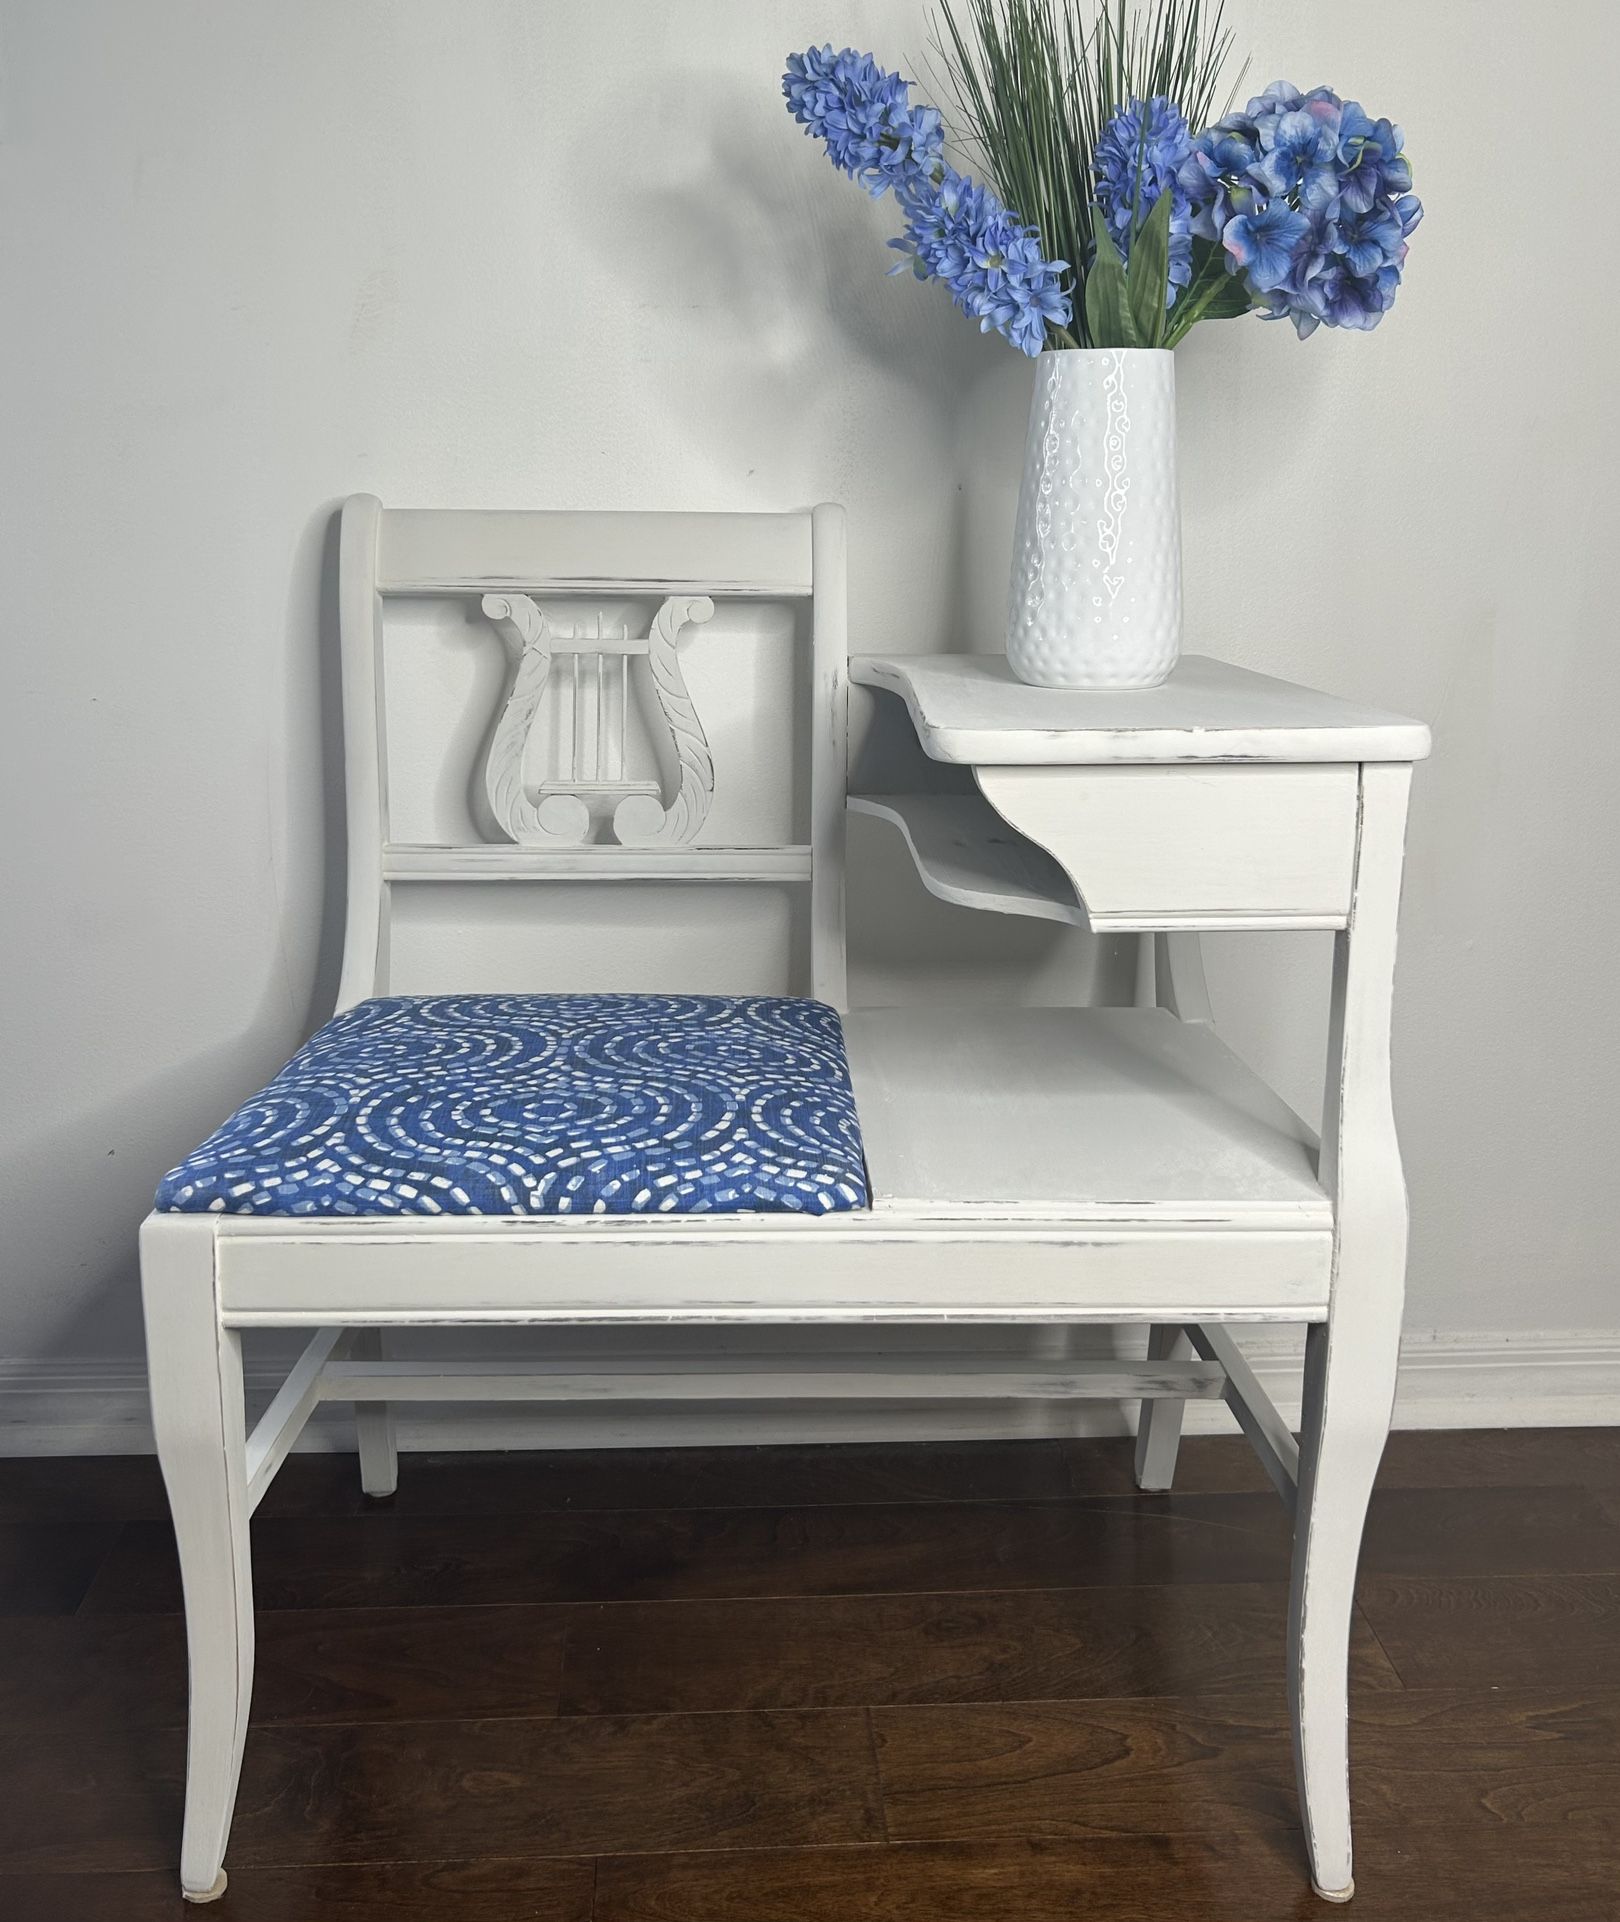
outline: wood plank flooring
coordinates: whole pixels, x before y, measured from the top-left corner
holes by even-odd
[[[1307,1889],[1291,1773],[1283,1675],[1288,1538],[1282,1514],[1242,1441],[1189,1440],[1173,1496],[1137,1495],[1126,1442],[1098,1442],[407,1457],[391,1504],[365,1502],[351,1457],[294,1457],[256,1517],[259,1674],[221,1922],[1194,1922],[1327,1918]],[[1395,1436],[1368,1531],[1353,1655],[1359,1922],[1620,1922],[1620,1429]],[[163,1490],[150,1460],[0,1461],[0,1918],[12,1922],[137,1922],[181,1915],[174,1872],[184,1758],[184,1647]]]

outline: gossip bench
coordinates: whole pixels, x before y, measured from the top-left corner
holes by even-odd
[[[1290,1671],[1300,1797],[1314,1887],[1333,1901],[1352,1893],[1345,1681],[1353,1583],[1364,1514],[1392,1408],[1405,1260],[1405,1202],[1389,1095],[1389,1016],[1409,769],[1429,746],[1422,726],[1195,657],[1145,693],[1068,694],[1020,687],[992,657],[847,658],[843,516],[399,511],[355,496],[341,514],[340,603],[348,846],[346,942],[336,1018],[166,1178],[140,1238],[154,1421],[180,1552],[190,1653],[189,1754],[180,1881],[193,1902],[218,1897],[249,1713],[255,1645],[248,1520],[312,1412],[325,1400],[354,1404],[365,1489],[395,1487],[394,1405],[430,1401],[938,1396],[940,1360],[816,1363],[768,1372],[730,1359],[591,1373],[564,1358],[434,1365],[385,1353],[388,1329],[501,1324],[1146,1324],[1147,1359],[942,1368],[961,1396],[1138,1401],[1138,1481],[1170,1486],[1184,1401],[1224,1397],[1295,1519]],[[845,820],[853,809],[890,825],[931,893],[963,907],[1134,937],[1140,957],[1130,1006],[848,1008],[844,934]],[[1216,1037],[1202,980],[1202,930],[1329,928],[1335,943],[1325,1124],[1320,1140]],[[846,715],[852,680],[911,731],[925,779],[850,796]],[[1303,1417],[1297,1440],[1259,1387],[1238,1342],[1246,1325],[1308,1324]],[[731,908],[740,934],[720,974],[778,949],[808,994],[759,994],[732,977],[701,983],[686,901],[703,899],[702,924]],[[251,1430],[243,1408],[242,1336],[262,1328],[309,1330],[303,1354]],[[533,970],[582,926],[606,935],[600,974]],[[781,675],[769,701],[754,676],[762,647]],[[654,992],[618,982],[633,961]]]

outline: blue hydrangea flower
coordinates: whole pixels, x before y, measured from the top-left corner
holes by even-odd
[[[1132,241],[1161,195],[1169,191],[1173,196],[1170,228],[1168,305],[1191,278],[1191,199],[1179,175],[1191,156],[1193,143],[1188,125],[1175,103],[1163,95],[1146,100],[1133,99],[1110,119],[1095,147],[1096,201],[1122,259],[1128,262]]]
[[[1398,265],[1404,254],[1402,223],[1394,209],[1384,202],[1379,202],[1363,214],[1344,210],[1332,228],[1332,250],[1342,256],[1349,271],[1356,276],[1373,275],[1381,268]]]
[[[1311,223],[1305,215],[1278,201],[1261,206],[1253,212],[1237,215],[1227,223],[1221,241],[1232,261],[1245,273],[1253,290],[1264,293],[1280,287],[1292,272],[1298,248],[1311,232]]]
[[[1393,303],[1400,278],[1398,265],[1384,266],[1363,277],[1351,273],[1342,257],[1327,253],[1313,256],[1297,287],[1292,289],[1271,317],[1292,319],[1299,337],[1307,338],[1319,324],[1369,332]]]
[[[1198,136],[1193,144],[1196,151],[1208,154],[1216,173],[1241,174],[1259,162],[1261,150],[1258,128],[1255,121],[1246,115],[1232,115]]]
[[[1175,178],[1188,203],[1191,234],[1223,245],[1230,271],[1244,275],[1272,318],[1289,318],[1303,338],[1320,325],[1370,329],[1389,308],[1399,286],[1408,236],[1422,218],[1400,129],[1322,86],[1305,93],[1281,81],[1249,101],[1246,110],[1197,135]]]
[[[911,106],[907,81],[877,66],[870,55],[824,46],[789,55],[782,90],[795,119],[825,144],[831,163],[878,197],[939,163],[943,145],[942,117],[930,106]]]
[[[1268,119],[1273,120],[1302,107],[1306,96],[1289,82],[1279,80],[1272,83],[1259,95],[1249,101],[1247,115],[1258,122]]]
[[[1411,191],[1412,179],[1401,130],[1385,118],[1374,123],[1356,101],[1343,104],[1339,130],[1338,153],[1341,169],[1341,197],[1353,212],[1366,212],[1380,196],[1401,196]]]
[[[1298,195],[1299,204],[1313,211],[1328,209],[1337,196],[1339,184],[1337,162],[1337,115],[1327,116],[1304,108],[1284,113],[1261,130],[1261,157],[1248,168],[1249,177],[1269,194],[1276,196]]]

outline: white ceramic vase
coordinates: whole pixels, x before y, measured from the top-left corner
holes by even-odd
[[[1154,686],[1167,677],[1179,654],[1181,626],[1180,532],[1176,456],[1173,352],[1163,349],[1046,350],[1038,358],[1018,511],[1009,599],[1007,657],[1013,674],[1028,684],[1072,688],[1128,688]]]

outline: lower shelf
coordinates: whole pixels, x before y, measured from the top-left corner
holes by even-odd
[[[1331,1229],[1332,1206],[1318,1182],[1314,1138],[1301,1120],[1208,1029],[1156,1009],[1002,1008],[974,1005],[856,1010],[844,1021],[875,1209],[981,1215],[992,1206],[1011,1218],[1079,1212],[1181,1223]]]

